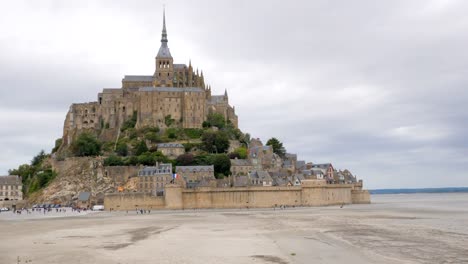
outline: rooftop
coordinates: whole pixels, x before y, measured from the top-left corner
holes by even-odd
[[[0,176],[0,185],[11,185],[22,184],[21,177],[19,176],[13,175],[9,175],[11,176]]]
[[[182,144],[178,143],[161,143],[157,144],[157,147],[160,148],[184,148],[184,146]]]
[[[142,87],[138,89],[140,90],[138,91],[147,92],[201,92],[199,93],[204,92],[204,90],[198,87],[188,87],[184,88],[168,87]]]
[[[177,166],[176,168],[176,172],[200,172],[205,171],[209,172],[214,171],[214,166],[212,165],[208,165],[210,166]]]

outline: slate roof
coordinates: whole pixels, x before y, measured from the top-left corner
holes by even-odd
[[[153,80],[153,76],[149,75],[125,75],[123,79],[124,83],[125,81],[142,82],[152,82]]]
[[[88,201],[90,197],[91,193],[89,192],[81,192],[78,197],[78,200],[81,201]]]
[[[211,103],[216,103],[214,104],[224,102],[224,95],[212,95],[211,98]]]
[[[326,163],[324,164],[314,164],[313,163],[312,168],[317,168],[328,169],[331,165],[332,167],[331,163]]]
[[[327,171],[325,168],[313,168],[309,171],[313,171],[311,172],[315,175],[322,173],[320,174],[326,175]]]
[[[158,146],[156,147],[161,148],[184,148],[184,146],[182,144],[178,143],[161,143],[156,145]]]
[[[183,64],[173,64],[174,69],[182,69],[187,68],[187,65]]]
[[[171,174],[172,172],[172,164],[168,163],[160,163],[162,164],[158,164],[158,166],[149,166],[145,167],[138,172],[138,176],[151,176],[161,174]]]
[[[169,48],[167,45],[167,43],[162,43],[162,44],[157,54],[157,58],[172,58]]]
[[[118,92],[123,93],[123,90],[120,88],[104,88],[103,91],[103,93],[114,93]]]
[[[166,87],[142,87],[137,90],[144,92],[201,92],[199,93],[204,92],[204,90],[198,87],[188,87],[184,88]]]
[[[21,177],[19,176],[13,175],[9,175],[11,176],[0,176],[0,185],[15,185],[22,184]]]
[[[269,151],[271,149],[272,151],[271,146],[257,146],[255,147],[249,148],[249,152],[251,156],[255,154],[255,155],[259,155],[258,154],[260,150]]]
[[[302,168],[305,167],[306,163],[306,162],[302,160],[298,160],[296,163],[296,167],[298,168]]]
[[[264,181],[272,181],[272,179],[269,173],[265,171],[254,171],[250,173],[250,178],[252,179],[256,179]]]
[[[295,178],[299,180],[300,181],[304,180],[306,178],[301,174],[295,174]]]
[[[249,185],[250,181],[248,177],[249,176],[236,176],[234,179],[234,186],[237,187],[244,187]]]
[[[252,166],[252,165],[248,159],[231,159],[231,166]]]
[[[203,172],[201,171],[209,172],[214,171],[214,166],[212,165],[208,165],[210,166],[177,166],[176,168],[176,172]]]

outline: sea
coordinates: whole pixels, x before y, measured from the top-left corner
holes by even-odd
[[[441,188],[418,188],[406,189],[408,188],[400,189],[376,189],[370,190],[368,191],[372,194],[406,194],[427,193],[468,193],[468,187],[445,187]]]

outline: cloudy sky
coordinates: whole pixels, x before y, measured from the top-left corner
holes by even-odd
[[[433,0],[411,1],[314,1],[172,1],[165,1],[169,46],[176,63],[187,63],[191,58],[193,66],[201,68],[215,93],[229,92],[230,103],[236,107],[242,130],[265,141],[273,135],[281,140],[289,152],[297,153],[301,159],[314,162],[332,162],[336,168],[348,168],[370,188],[468,186],[468,28],[468,1]],[[153,74],[154,58],[159,47],[162,22],[162,1],[2,1],[0,24],[0,174],[6,174],[9,169],[28,162],[42,149],[50,151],[56,138],[61,137],[64,118],[71,103],[93,101],[102,88],[118,88],[124,74]]]

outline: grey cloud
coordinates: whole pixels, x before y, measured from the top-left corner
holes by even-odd
[[[465,14],[468,4],[462,1],[291,1],[206,1],[195,2],[173,1],[167,4],[169,45],[176,61],[187,63],[190,57],[196,67],[203,69],[207,81],[213,85],[214,92],[221,93],[227,89],[239,115],[241,129],[265,140],[272,136],[280,137],[288,150],[296,152],[304,159],[316,162],[332,162],[339,168],[348,168],[366,181],[370,188],[468,185],[467,168],[468,145],[466,140],[468,113],[465,109],[468,98],[468,58],[464,48],[468,40],[468,19]],[[42,148],[51,149],[54,137],[47,141],[45,134],[58,135],[69,103],[95,100],[96,94],[104,87],[118,87],[123,74],[152,74],[153,58],[157,50],[161,25],[161,4],[153,1],[73,1],[66,4],[50,0],[39,5],[33,2],[23,5],[11,2],[11,10],[23,10],[25,20],[29,15],[40,20],[43,29],[35,28],[41,48],[23,49],[30,38],[14,34],[15,28],[0,28],[0,33],[10,38],[1,40],[0,82],[0,104],[14,112],[37,110],[62,113],[63,117],[50,117],[38,144],[28,146],[28,136],[34,136],[33,129],[25,129],[23,138],[14,138],[13,131],[7,130],[1,136],[13,139],[21,146],[17,148],[2,141],[11,154],[23,157],[27,152],[32,156]],[[21,24],[19,30],[26,36],[30,33],[27,26]],[[8,166],[16,165],[17,161],[8,161]],[[62,21],[67,27],[54,26]],[[60,33],[70,40],[62,40]],[[67,33],[68,26],[74,30]]]

